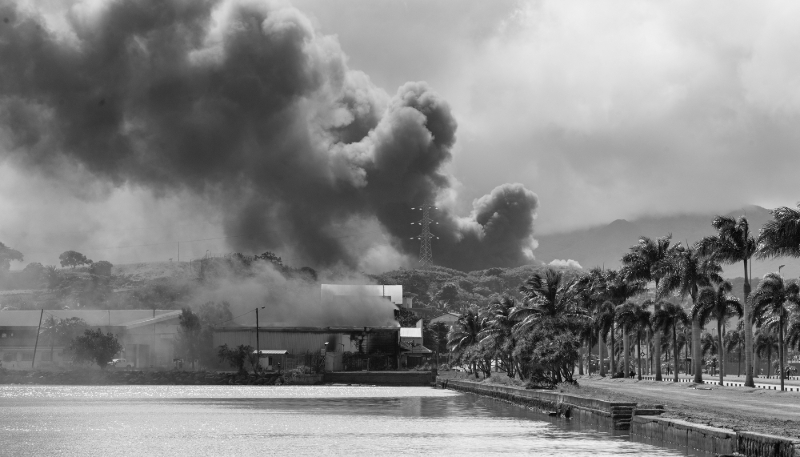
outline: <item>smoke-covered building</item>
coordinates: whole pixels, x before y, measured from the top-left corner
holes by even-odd
[[[399,326],[395,319],[395,312],[403,303],[402,285],[354,285],[322,284],[318,303],[310,303],[298,308],[293,322],[287,322],[285,315],[278,323],[271,317],[270,306],[259,307],[258,322],[254,312],[235,319],[227,325],[216,328],[214,332],[214,347],[226,344],[231,347],[246,345],[262,351],[287,351],[285,368],[301,365],[324,363],[327,370],[358,369],[364,368],[377,369],[397,368],[401,349],[399,345]],[[320,325],[319,316],[325,316],[328,325]],[[305,316],[316,325],[311,325],[304,321]],[[305,312],[318,307],[323,309],[312,312]]]
[[[98,329],[115,334],[123,347],[120,357],[125,358],[132,367],[140,368],[151,367],[169,367],[173,365],[174,351],[174,342],[179,324],[180,311],[170,310],[0,310],[0,358],[4,369],[21,369],[63,367],[70,363],[69,355],[65,353],[65,343],[55,338],[51,340],[50,322],[75,318],[81,319],[91,329]],[[37,345],[37,332],[39,336]]]

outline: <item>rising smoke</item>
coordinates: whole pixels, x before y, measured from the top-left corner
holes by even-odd
[[[418,253],[415,228],[408,223],[419,218],[410,208],[452,193],[452,179],[442,168],[452,157],[457,124],[447,103],[424,83],[406,83],[392,97],[371,83],[367,75],[347,67],[347,60],[334,37],[321,35],[297,9],[264,1],[132,0],[72,4],[56,25],[22,6],[0,0],[0,151],[17,164],[58,178],[67,163],[115,185],[136,184],[163,196],[185,191],[200,197],[223,214],[225,232],[233,238],[232,249],[251,252],[292,250],[295,257],[316,266],[357,265],[358,255],[340,229],[364,221],[377,221],[395,249],[406,254]],[[520,184],[503,184],[475,202],[469,217],[459,217],[446,207],[437,213],[435,254],[437,264],[463,269],[521,265],[530,261],[538,197]]]

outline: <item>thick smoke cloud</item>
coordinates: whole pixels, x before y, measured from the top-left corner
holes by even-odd
[[[0,10],[0,149],[17,163],[58,177],[65,163],[76,165],[101,179],[118,185],[133,183],[163,194],[188,191],[203,198],[224,214],[225,228],[236,250],[287,252],[314,265],[357,264],[357,258],[340,229],[360,220],[377,219],[398,251],[411,254],[419,251],[410,222],[418,217],[409,209],[451,192],[452,180],[442,168],[452,157],[457,125],[448,105],[424,83],[406,83],[391,98],[360,72],[351,70],[335,38],[317,33],[307,18],[294,8],[259,2],[121,0],[90,8],[80,3],[71,7],[62,28],[56,31],[39,15],[3,1]],[[523,264],[531,259],[533,224],[539,199],[520,184],[503,185],[474,202],[472,215],[462,219],[445,209],[438,214],[436,257],[438,264],[465,269]]]

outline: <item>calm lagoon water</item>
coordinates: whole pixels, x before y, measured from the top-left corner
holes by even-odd
[[[623,437],[587,429],[504,403],[472,395],[421,387],[290,386],[11,386],[0,386],[0,455],[72,456],[195,455],[202,456],[303,455],[538,455],[683,455],[676,451],[630,442]]]

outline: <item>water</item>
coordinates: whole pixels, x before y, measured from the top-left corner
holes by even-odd
[[[625,437],[579,428],[577,424],[551,419],[529,410],[478,396],[420,387],[282,386],[8,386],[0,386],[0,455],[18,456],[35,455],[83,456],[184,455],[213,456],[236,455],[451,455],[593,455],[682,455],[676,451],[628,441]]]

